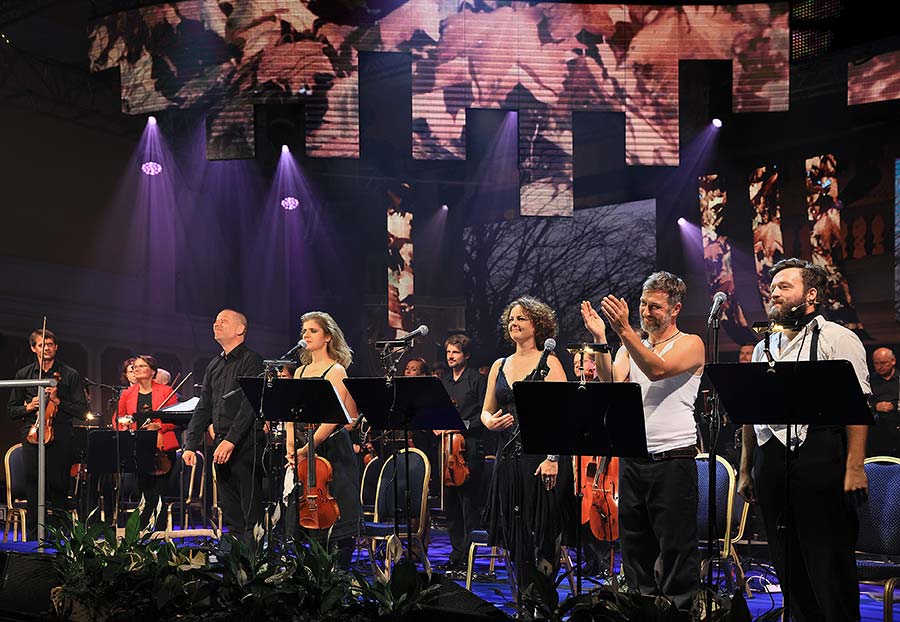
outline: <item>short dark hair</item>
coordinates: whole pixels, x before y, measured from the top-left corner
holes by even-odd
[[[450,345],[454,345],[465,355],[470,355],[471,353],[472,340],[467,336],[463,334],[453,334],[448,337],[445,342],[445,348]]]
[[[145,361],[153,372],[153,377],[155,377],[157,371],[159,366],[155,358],[151,355],[137,355],[132,361],[132,363],[138,359],[141,359]]]
[[[46,331],[39,329],[32,332],[29,337],[29,342],[31,347],[35,346],[38,338],[40,338],[43,333],[45,339],[51,340],[56,344],[58,344],[55,334],[50,330],[48,328]]]
[[[821,304],[826,289],[828,276],[826,272],[823,268],[808,261],[796,258],[789,258],[778,261],[770,270],[770,276],[774,279],[775,275],[781,271],[791,268],[797,268],[801,270],[801,277],[805,293],[811,289],[816,289],[817,294],[816,299],[813,304],[817,305]]]
[[[656,291],[664,293],[667,295],[670,306],[677,304],[682,303],[686,292],[686,286],[683,280],[679,277],[667,271],[657,271],[648,276],[642,286],[642,291]]]

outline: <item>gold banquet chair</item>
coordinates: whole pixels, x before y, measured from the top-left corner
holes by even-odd
[[[398,451],[395,456],[389,456],[384,462],[379,473],[373,521],[364,522],[361,535],[369,540],[369,552],[372,565],[377,577],[380,573],[389,579],[392,564],[400,555],[402,548],[406,546],[407,523],[404,516],[407,484],[406,479],[406,462],[409,461],[410,483],[410,507],[412,515],[412,545],[417,546],[423,562],[427,562],[427,554],[424,544],[425,533],[428,526],[427,503],[431,466],[427,457],[421,450],[414,448],[405,448]],[[400,512],[398,519],[399,538],[394,533],[395,504],[394,499],[394,479],[396,475],[398,501],[396,505]],[[384,571],[379,569],[377,563],[377,553],[380,544],[384,549]],[[407,555],[412,556],[413,552],[407,550]],[[395,550],[399,546],[401,551]]]
[[[3,540],[7,542],[10,528],[13,530],[13,542],[18,541],[20,535],[22,541],[26,541],[26,493],[24,463],[22,444],[18,443],[9,448],[5,455],[4,461],[6,482],[6,523]]]
[[[900,516],[900,459],[886,456],[877,456],[865,460],[865,470],[868,481],[868,501],[859,510],[859,529],[856,547],[857,555],[856,564],[860,583],[883,586],[883,621],[888,622],[893,621],[894,592],[900,584]]]
[[[715,563],[721,566],[725,574],[729,591],[733,592],[736,584],[744,590],[748,598],[752,598],[752,594],[747,586],[742,565],[733,544],[742,538],[749,507],[737,493],[735,469],[722,456],[716,455],[716,500],[715,513],[718,542],[720,546],[718,555],[713,561],[705,557],[709,528],[708,512],[709,492],[709,454],[702,453],[697,455],[695,460],[698,471],[698,540],[703,548],[701,552],[702,563],[700,576],[706,576],[708,563]]]

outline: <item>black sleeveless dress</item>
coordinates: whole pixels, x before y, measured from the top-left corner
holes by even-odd
[[[315,530],[299,529],[311,539],[324,544],[328,542],[336,543],[347,538],[356,537],[359,532],[361,518],[360,497],[360,475],[357,458],[352,446],[352,441],[346,428],[341,427],[316,448],[316,454],[328,460],[331,464],[333,471],[333,478],[329,488],[339,507],[340,517],[330,529]],[[302,378],[306,367],[304,365],[297,377]],[[333,365],[326,369],[320,377],[324,378]]]
[[[497,456],[483,519],[487,529],[489,544],[506,548],[520,578],[520,586],[523,590],[527,586],[528,567],[537,564],[539,568],[557,568],[559,563],[559,545],[571,542],[569,534],[573,533],[576,504],[572,464],[569,457],[561,456],[558,463],[559,467],[556,486],[551,490],[546,489],[540,476],[533,475],[547,455],[523,454],[519,432],[519,423],[512,389],[503,370],[506,361],[504,357],[495,385],[495,396],[499,407],[514,417],[514,425],[500,433]]]

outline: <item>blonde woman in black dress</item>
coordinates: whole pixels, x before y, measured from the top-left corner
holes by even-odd
[[[308,537],[330,547],[337,547],[342,568],[349,568],[353,549],[354,539],[358,533],[361,516],[359,501],[360,487],[360,476],[357,458],[353,450],[351,438],[345,427],[338,424],[322,424],[317,427],[313,436],[317,455],[327,459],[333,467],[333,479],[329,488],[339,507],[340,517],[330,529],[306,530]],[[295,373],[294,378],[325,378],[334,386],[348,413],[354,421],[358,415],[356,404],[343,383],[343,379],[347,377],[346,368],[352,363],[352,353],[340,328],[329,314],[317,311],[304,314],[301,318],[302,323],[301,336],[307,343],[307,347],[300,353],[300,365]],[[306,455],[307,445],[297,443],[293,424],[286,424],[287,461],[292,466]]]

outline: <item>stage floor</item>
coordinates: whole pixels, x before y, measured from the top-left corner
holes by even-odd
[[[754,546],[747,552],[742,552],[742,559],[753,590],[753,597],[746,600],[754,619],[782,604],[781,594],[764,592],[760,589],[766,582],[777,586],[777,580],[762,556],[766,548]],[[476,580],[472,584],[472,592],[481,598],[509,611],[506,604],[513,600],[502,560],[498,560],[493,577],[489,575],[489,559],[480,557],[475,563]],[[861,619],[865,622],[882,621],[883,605],[881,599],[881,589],[877,586],[860,585],[860,601]],[[449,540],[445,531],[440,529],[432,529],[428,556],[433,567],[446,562],[450,551]],[[1,542],[0,551],[36,552],[37,542],[14,543],[10,542]],[[361,559],[354,558],[355,566],[367,576],[371,572],[367,556],[363,554]],[[562,599],[570,594],[568,581],[564,580],[560,585],[559,593]],[[597,583],[590,577],[583,577],[583,589],[589,589]],[[894,616],[900,616],[900,603],[894,606]],[[456,582],[465,587],[464,578]],[[574,562],[575,551],[570,552]],[[617,557],[617,571],[619,562]]]

